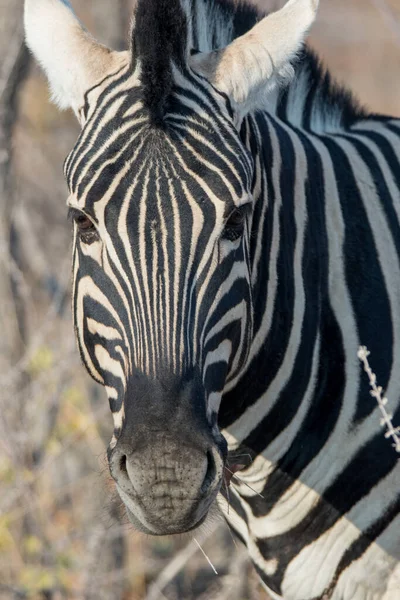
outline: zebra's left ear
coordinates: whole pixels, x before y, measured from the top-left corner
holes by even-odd
[[[191,66],[205,76],[218,89],[229,96],[237,112],[243,115],[252,109],[262,107],[266,96],[275,87],[289,78],[293,72],[291,61],[302,46],[308,31],[316,16],[319,0],[290,0],[282,9],[265,17],[246,34],[236,39],[226,48],[206,54],[197,54],[192,57]]]

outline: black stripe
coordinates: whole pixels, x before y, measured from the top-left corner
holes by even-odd
[[[386,289],[386,285],[378,258],[372,230],[369,224],[364,203],[370,200],[361,197],[359,186],[347,155],[336,142],[329,138],[325,138],[324,142],[330,153],[332,159],[345,226],[345,236],[344,249],[346,282],[350,295],[359,337],[360,344],[367,346],[374,358],[374,369],[381,386],[386,387],[390,374],[393,357],[393,339],[391,309]],[[355,421],[361,420],[376,408],[376,401],[370,397],[367,377],[361,377],[358,406]],[[390,199],[385,188],[382,192],[382,203],[389,204]],[[379,177],[375,167],[371,172],[373,178]]]

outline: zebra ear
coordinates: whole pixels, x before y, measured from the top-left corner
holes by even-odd
[[[238,112],[244,114],[254,108],[261,108],[267,94],[275,87],[289,78],[293,72],[291,61],[302,46],[308,31],[316,16],[319,0],[290,0],[282,9],[265,17],[246,34],[236,39],[226,48],[206,54],[197,54],[192,57],[192,67],[208,78],[215,87],[229,96]]]
[[[69,108],[73,109],[79,120],[84,101],[85,92],[102,79],[106,74],[115,69],[126,59],[126,53],[114,52],[96,42],[84,29],[75,15],[69,0],[25,0],[25,31],[27,45],[46,73],[50,86],[53,101],[62,109]]]

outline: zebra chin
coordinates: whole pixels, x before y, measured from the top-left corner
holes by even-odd
[[[216,495],[209,502],[200,505],[197,509],[195,517],[188,515],[183,517],[166,514],[165,517],[159,514],[155,520],[151,520],[140,510],[138,515],[138,506],[132,506],[132,501],[128,498],[123,499],[125,495],[119,491],[121,498],[124,502],[125,508],[130,522],[137,531],[148,535],[157,536],[176,535],[188,533],[200,527],[206,520],[213,505]],[[204,514],[198,518],[200,513]]]

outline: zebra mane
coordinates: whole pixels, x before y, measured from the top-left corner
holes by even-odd
[[[132,34],[133,60],[141,59],[141,75],[145,105],[149,111],[152,124],[162,126],[168,98],[173,86],[172,62],[180,69],[184,68],[189,50],[206,52],[223,47],[252,28],[265,13],[260,13],[254,6],[233,0],[137,0],[134,29]],[[333,132],[343,129],[367,114],[361,107],[349,90],[337,84],[312,50],[306,47],[299,57],[295,69],[295,77],[265,109],[292,124],[318,133]]]
[[[173,82],[172,71],[172,61],[179,68],[183,67],[186,58],[187,28],[186,16],[182,8],[180,0],[138,0],[135,16],[135,23],[132,35],[132,49],[134,60],[141,60],[141,76],[143,88],[143,98],[144,104],[149,110],[152,124],[159,126],[163,123],[166,101],[171,91]]]
[[[282,91],[278,99],[273,112],[280,118],[297,127],[311,131],[318,134],[339,132],[349,127],[358,120],[365,117],[369,114],[350,90],[337,82],[318,56],[310,47],[306,46],[295,64],[295,77]]]

